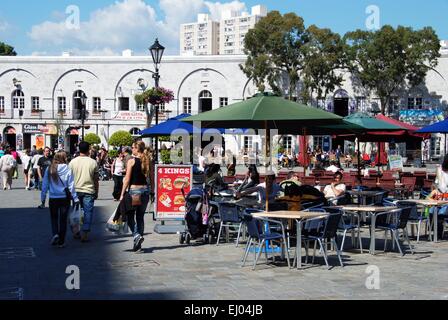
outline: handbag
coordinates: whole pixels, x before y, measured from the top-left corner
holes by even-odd
[[[78,206],[73,208],[73,209],[70,213],[69,218],[71,230],[73,234],[77,234],[80,231],[81,227],[82,214],[81,213],[81,207],[79,204]]]
[[[69,201],[73,200],[72,194],[71,193],[68,187],[66,187],[64,183],[60,177],[59,175],[59,180],[60,180],[64,187],[64,191],[66,195],[66,199]]]

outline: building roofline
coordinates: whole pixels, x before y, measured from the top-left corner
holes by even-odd
[[[54,62],[101,62],[105,63],[110,62],[126,63],[127,62],[139,62],[152,63],[152,56],[86,56],[0,56],[0,63],[23,63],[30,62],[34,63],[39,62],[43,63]],[[246,55],[211,55],[189,56],[184,56],[178,55],[176,56],[164,56],[162,62],[162,63],[189,62],[193,63],[198,62],[204,63],[205,62],[210,63],[215,62],[224,62],[233,61],[238,62],[246,60]]]

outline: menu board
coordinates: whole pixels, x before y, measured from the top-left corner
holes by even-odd
[[[185,196],[190,192],[193,175],[192,165],[156,165],[156,180],[157,184],[155,186],[155,218],[158,220],[175,220],[184,219],[185,213],[185,199],[182,192],[183,188]]]
[[[394,170],[403,169],[403,160],[401,156],[397,155],[392,155],[390,156],[389,157],[389,168],[390,170]]]

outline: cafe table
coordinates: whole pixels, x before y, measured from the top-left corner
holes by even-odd
[[[344,206],[335,206],[335,208],[338,208],[345,212],[350,213],[358,214],[363,213],[369,213],[371,216],[371,227],[370,225],[371,230],[370,235],[371,233],[370,250],[369,248],[370,254],[375,255],[375,230],[376,220],[377,214],[397,209],[397,207],[393,206],[374,206],[352,205],[346,205]],[[352,239],[354,239],[354,235],[352,233]]]
[[[407,202],[413,202],[417,204],[422,205],[426,207],[434,207],[433,222],[434,226],[433,231],[433,240],[434,242],[438,242],[437,228],[438,220],[438,207],[444,205],[448,205],[448,200],[439,200],[419,199],[408,199]]]
[[[286,219],[293,219],[296,221],[297,239],[296,253],[297,259],[297,269],[300,269],[302,266],[302,258],[301,253],[302,249],[301,238],[301,231],[303,222],[307,220],[315,218],[324,217],[328,215],[328,213],[321,212],[303,211],[272,211],[268,212],[264,211],[265,212],[256,212],[251,215],[256,218],[261,218]]]
[[[366,202],[367,198],[372,198],[382,193],[380,192],[382,191],[363,191],[351,190],[346,193],[348,193],[352,196],[356,196],[358,199],[358,203],[362,205],[366,205],[367,201]]]

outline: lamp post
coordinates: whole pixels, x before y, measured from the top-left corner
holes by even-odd
[[[84,141],[84,129],[85,131],[84,125],[86,117],[86,106],[87,98],[85,94],[86,93],[83,93],[80,99],[81,103],[81,108],[80,112],[82,129],[82,141]]]
[[[156,39],[154,43],[149,49],[150,52],[152,57],[155,69],[155,71],[152,76],[155,81],[155,88],[159,88],[159,81],[160,77],[159,72],[159,68],[165,48],[161,45],[160,44],[157,38]],[[156,163],[158,163],[158,138],[156,135],[155,147]],[[159,105],[155,105],[156,125],[158,125],[158,123]]]

